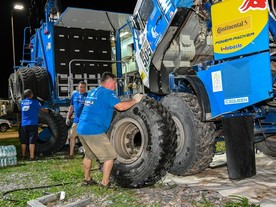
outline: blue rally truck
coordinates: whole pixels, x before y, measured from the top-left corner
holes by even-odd
[[[118,75],[118,95],[123,99],[135,93],[145,93],[143,100],[127,111],[115,113],[108,134],[118,154],[111,175],[117,183],[124,187],[142,187],[155,184],[168,172],[175,175],[184,176],[199,173],[209,167],[214,155],[217,138],[222,137],[227,138],[226,150],[228,162],[238,171],[237,160],[231,160],[235,147],[249,154],[257,148],[267,155],[276,156],[275,127],[275,109],[276,105],[274,92],[275,68],[276,15],[274,1],[226,0],[138,0],[132,15],[126,14],[70,7],[60,14],[59,1],[48,0],[45,7],[45,19],[33,33],[28,43],[25,37],[22,63],[9,78],[10,99],[15,106],[19,104],[24,89],[30,88],[35,92],[35,96],[46,105],[55,110],[53,114],[40,114],[41,128],[39,146],[39,153],[46,154],[60,151],[67,139],[67,130],[63,116],[69,104],[69,99],[79,80],[87,81],[88,90],[98,86],[101,75],[104,71],[112,71]],[[245,161],[250,162],[244,174],[235,178],[242,178],[254,175],[254,158],[245,155]],[[236,143],[234,147],[230,146],[237,140],[245,141]],[[247,142],[243,137],[250,138]]]

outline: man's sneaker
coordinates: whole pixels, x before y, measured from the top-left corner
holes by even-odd
[[[94,180],[92,179],[88,181],[87,180],[83,180],[83,181],[82,185],[86,186],[97,185],[98,183]]]
[[[99,183],[99,185],[101,188],[108,189],[112,188],[111,185],[110,181],[107,185],[103,185],[102,183]]]

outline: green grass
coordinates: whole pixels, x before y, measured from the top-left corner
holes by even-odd
[[[134,206],[140,206],[138,200],[135,196],[135,190],[116,188],[116,190],[112,189],[103,189],[97,186],[81,186],[84,174],[82,166],[82,155],[77,155],[74,160],[68,159],[64,159],[64,155],[53,156],[41,158],[37,161],[33,162],[25,161],[20,161],[20,144],[18,139],[0,139],[0,146],[5,145],[15,145],[17,148],[18,158],[19,160],[17,166],[9,166],[0,168],[1,173],[0,186],[12,185],[13,192],[11,191],[0,189],[0,207],[23,207],[27,206],[27,201],[53,193],[58,193],[61,191],[65,191],[66,195],[65,202],[73,202],[80,197],[94,197],[93,201],[99,202],[97,206],[104,202],[108,201],[112,203],[112,206],[125,206],[126,204]],[[96,181],[100,182],[102,175],[97,164],[94,163],[91,174]]]
[[[139,197],[134,189],[127,189],[118,187],[115,189],[103,189],[97,186],[82,186],[81,184],[84,174],[82,166],[82,155],[77,155],[74,160],[64,158],[64,155],[60,154],[49,157],[44,157],[35,162],[21,161],[21,155],[19,139],[12,138],[10,139],[0,139],[0,146],[5,145],[16,145],[19,160],[17,165],[0,168],[1,179],[0,180],[0,186],[9,186],[9,188],[0,187],[0,207],[27,207],[27,201],[50,194],[65,191],[65,198],[64,203],[71,203],[81,198],[83,199],[89,197],[93,202],[95,206],[101,206],[105,204],[110,206],[119,207],[131,206],[136,207],[144,206],[151,207],[159,207],[160,205],[156,203],[150,205],[144,204],[142,205]],[[251,205],[246,198],[236,196],[235,200],[225,204],[225,207],[257,207],[257,205]],[[91,172],[92,176],[97,182],[101,182],[102,175],[97,164],[93,162],[93,167]],[[201,201],[192,205],[196,207],[214,207],[207,199],[203,198]],[[219,141],[219,149],[223,149],[223,144]],[[64,204],[60,201],[57,201],[59,205]],[[66,152],[68,154],[69,150],[68,148]],[[161,185],[157,183],[156,186]]]
[[[260,207],[260,205],[258,204],[250,204],[248,199],[244,197],[240,196],[233,195],[229,197],[232,197],[233,199],[225,204],[224,207]]]
[[[225,152],[225,142],[221,141],[219,142],[217,142],[216,145],[216,152]]]
[[[138,202],[133,195],[134,191],[117,188],[116,192],[111,189],[103,189],[96,186],[82,186],[81,183],[83,179],[82,160],[81,156],[77,156],[74,160],[68,160],[55,157],[53,159],[49,159],[33,162],[19,162],[18,165],[6,167],[1,169],[1,178],[0,185],[6,185],[10,183],[17,185],[15,191],[6,194],[6,200],[0,200],[0,207],[7,206],[11,207],[14,206],[26,206],[27,201],[52,193],[57,193],[61,191],[65,191],[67,200],[69,198],[73,200],[82,196],[86,197],[90,196],[95,197],[106,197],[107,200],[111,200],[115,205],[119,206],[126,203],[136,205],[138,206]],[[101,179],[101,175],[96,164],[92,173],[94,179],[99,182]],[[2,192],[0,191],[3,194],[8,191]],[[100,198],[98,202],[102,202]]]

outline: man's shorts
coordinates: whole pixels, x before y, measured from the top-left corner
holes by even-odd
[[[94,159],[98,159],[100,163],[104,162],[104,161],[116,159],[116,152],[109,139],[106,134],[102,133],[104,134],[92,135],[82,135],[78,134],[78,136],[81,142],[84,149],[85,155],[85,157],[92,160]]]
[[[73,123],[69,132],[69,138],[73,138],[77,137],[76,129],[77,127],[77,123]]]
[[[21,144],[36,144],[36,143],[38,139],[38,126],[36,125],[26,125],[28,126],[23,126],[21,127],[20,140]]]

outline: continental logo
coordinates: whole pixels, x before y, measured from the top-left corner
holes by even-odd
[[[252,27],[252,21],[250,16],[245,17],[240,19],[238,19],[228,22],[215,26],[215,33],[214,35],[218,37],[220,36],[227,35],[234,33],[239,32],[253,28]]]

